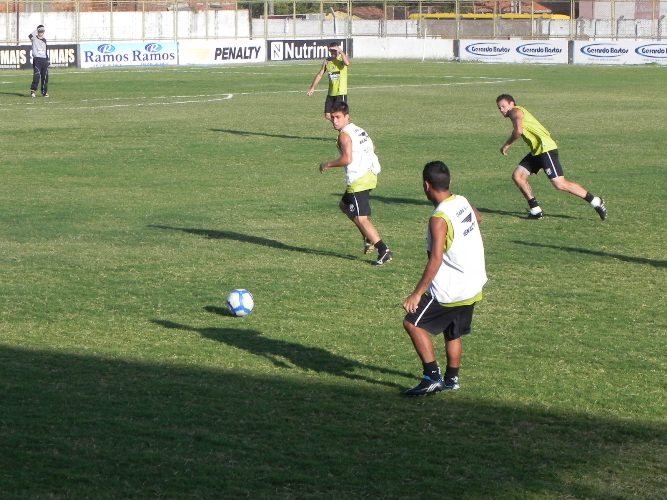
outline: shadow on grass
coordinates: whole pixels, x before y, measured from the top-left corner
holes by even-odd
[[[251,131],[247,131],[215,128],[209,130],[216,132],[220,132],[235,135],[246,137],[247,136],[257,136],[270,137],[284,139],[310,140],[315,141],[336,142],[336,135],[328,138],[323,137],[303,136],[280,134],[274,134],[265,132]]]
[[[14,92],[0,92],[0,95],[18,96],[21,97],[27,97],[31,98],[31,96],[29,92],[28,93]]]
[[[7,498],[305,498],[491,498],[586,497],[590,498],[661,497],[667,484],[661,471],[667,451],[667,432],[663,426],[597,417],[466,398],[465,392],[442,394],[426,399],[408,399],[383,386],[363,384],[338,384],[310,377],[279,377],[236,368],[232,370],[124,361],[115,359],[5,347],[0,347],[0,383],[2,402],[0,421],[0,489]],[[232,331],[210,333],[214,336],[241,335]]]
[[[399,197],[391,197],[379,195],[372,194],[371,201],[376,201],[387,204],[402,204],[407,205],[428,206],[433,207],[432,203],[425,199],[419,199]]]
[[[184,232],[212,239],[229,240],[269,247],[281,250],[291,251],[323,256],[340,258],[347,260],[358,260],[355,256],[342,254],[335,252],[291,245],[272,239],[224,230],[216,230],[193,228],[174,227],[162,225],[148,225],[153,228]]]
[[[417,199],[400,197],[391,197],[373,194],[372,192],[371,197],[371,204],[375,201],[386,204],[408,205],[427,206],[434,207],[429,201],[425,199],[421,200]],[[340,198],[342,196],[341,193],[330,193],[332,196]]]
[[[528,242],[517,240],[513,240],[510,242],[517,244],[534,247],[548,248],[566,252],[579,253],[587,255],[603,257],[620,260],[626,262],[651,265],[652,267],[663,268],[667,267],[667,261],[638,257],[628,256],[620,254],[575,247],[568,247],[556,245]]]
[[[229,309],[225,307],[211,306],[205,306],[203,309],[208,312],[222,316],[229,317],[235,317],[235,316]]]
[[[476,207],[480,213],[485,213],[494,214],[513,217],[523,219],[527,219],[528,212],[514,211],[507,211],[503,210],[486,208],[482,207]],[[546,213],[545,218],[577,219],[579,218],[577,217],[567,215],[559,214]]]
[[[155,324],[166,328],[194,332],[198,333],[204,337],[241,349],[249,353],[266,359],[273,363],[275,367],[290,369],[293,365],[305,370],[338,376],[369,383],[398,388],[405,388],[394,382],[389,382],[373,377],[364,376],[353,372],[357,370],[367,370],[377,374],[381,374],[405,377],[414,383],[415,375],[382,367],[364,364],[354,360],[334,354],[322,348],[306,346],[288,341],[266,337],[257,331],[225,328],[197,328],[165,320],[150,320]]]
[[[371,202],[377,201],[381,203],[388,204],[412,205],[419,206],[427,206],[432,207],[432,203],[426,199],[422,199],[399,197],[391,197],[372,194],[371,197]],[[498,215],[509,216],[521,219],[527,219],[527,212],[515,211],[509,211],[480,207],[475,207],[482,213],[494,214]],[[560,214],[553,214],[549,213],[545,217],[568,219],[578,219],[578,217]],[[334,196],[340,197],[340,193],[330,193]]]

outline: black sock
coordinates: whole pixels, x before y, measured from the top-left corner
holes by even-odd
[[[531,198],[528,202],[530,208],[535,208],[539,206],[539,204],[536,199],[537,198]]]
[[[384,254],[387,250],[387,245],[382,241],[384,240],[380,240],[374,245],[376,249],[377,249],[380,256],[384,255]]]
[[[459,368],[457,366],[456,368],[447,366],[446,368],[445,375],[445,380],[451,380],[458,376],[459,372]]]
[[[440,370],[437,361],[432,362],[423,364],[423,375],[427,376],[433,380],[437,380],[440,376]]]
[[[589,192],[587,192],[584,198],[585,201],[589,203],[591,203],[595,196]]]

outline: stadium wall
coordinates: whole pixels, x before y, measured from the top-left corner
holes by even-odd
[[[418,39],[412,38],[378,38],[363,36],[365,37],[354,37],[354,55],[359,58],[378,59],[412,59],[435,60],[455,60],[454,47],[454,40],[423,38]]]
[[[617,40],[573,41],[559,40],[468,40],[367,37],[303,39],[231,39],[227,38],[198,40],[160,41],[91,42],[78,44],[51,44],[48,49],[53,68],[77,67],[86,68],[139,66],[222,65],[304,60],[320,60],[326,57],[328,42],[340,43],[352,57],[367,59],[407,59],[532,64],[603,64],[607,65],[644,64],[667,65],[667,41],[635,40]],[[31,69],[30,45],[0,46],[0,69]]]
[[[22,1],[17,4],[7,4],[5,9],[0,8],[0,44],[25,43],[28,34],[39,24],[46,24],[49,41],[57,43],[77,43],[97,41],[210,39],[231,38],[311,38],[368,36],[373,37],[475,39],[505,39],[512,38],[586,40],[602,38],[663,40],[667,38],[667,0],[655,1],[648,13],[636,7],[647,2],[635,3],[629,11],[629,2],[617,0],[613,2],[588,2],[593,8],[575,18],[567,16],[544,14],[428,14],[392,19],[386,17],[362,19],[354,17],[328,18],[321,14],[302,14],[291,16],[276,16],[260,15],[247,9],[163,10],[132,11],[112,6],[106,11],[76,11],[34,9],[32,3],[28,4]]]

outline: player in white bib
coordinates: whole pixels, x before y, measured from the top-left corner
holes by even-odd
[[[351,123],[347,104],[343,102],[337,102],[332,106],[331,120],[334,127],[339,133],[338,140],[338,147],[340,155],[337,159],[321,163],[318,167],[321,173],[331,168],[344,167],[346,189],[338,206],[356,226],[364,238],[364,249],[366,253],[372,252],[373,248],[377,249],[378,255],[374,265],[381,266],[392,260],[393,255],[381,238],[377,230],[370,220],[371,211],[370,204],[370,193],[377,185],[377,177],[381,169],[379,161],[374,149],[374,145],[372,140],[365,130]]]
[[[483,243],[479,227],[481,216],[465,197],[450,192],[450,171],[442,161],[432,161],[425,166],[423,172],[423,190],[435,207],[430,217],[426,240],[428,260],[421,278],[414,290],[405,300],[403,306],[406,312],[403,324],[410,337],[423,366],[423,379],[417,386],[404,392],[410,396],[428,395],[444,390],[459,390],[459,373],[462,351],[461,336],[470,333],[474,306],[482,297],[482,289],[487,280]],[[431,336],[444,334],[447,362],[446,372],[443,377],[436,359]]]

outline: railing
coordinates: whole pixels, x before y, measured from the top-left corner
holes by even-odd
[[[46,24],[49,41],[77,43],[89,41],[205,39],[214,38],[310,38],[367,36],[392,37],[484,38],[493,39],[521,38],[532,39],[560,38],[573,40],[604,39],[646,39],[661,40],[667,38],[667,0],[551,1],[496,0],[484,1],[463,0],[432,2],[407,2],[398,0],[313,2],[300,0],[276,1],[118,0],[0,0],[0,43],[26,43],[28,34],[39,24]]]

